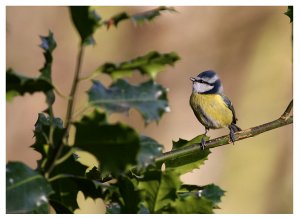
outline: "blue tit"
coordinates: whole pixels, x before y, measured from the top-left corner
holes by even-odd
[[[231,102],[223,93],[223,87],[221,83],[220,79],[217,74],[213,71],[209,70],[201,73],[195,78],[190,78],[193,84],[192,89],[192,93],[190,97],[190,105],[195,115],[199,121],[205,128],[205,136],[209,129],[217,129],[227,127],[229,128],[230,132],[229,136],[232,143],[235,142],[234,133],[241,130],[236,124],[237,119],[235,113],[235,111]],[[202,137],[201,148],[204,149],[205,147],[205,141]]]

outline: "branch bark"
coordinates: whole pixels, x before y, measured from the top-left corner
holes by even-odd
[[[255,136],[268,131],[293,123],[293,116],[290,116],[291,111],[293,107],[293,100],[291,100],[291,101],[286,109],[282,115],[277,119],[273,121],[244,130],[235,133],[235,140],[238,141]],[[194,151],[200,150],[200,144],[199,143],[193,145],[176,150],[170,151],[163,154],[159,156],[155,159],[155,163],[159,164],[171,159],[175,159],[185,155],[188,154],[196,152]],[[208,141],[206,143],[206,148],[208,149],[226,145],[231,143],[229,137],[229,135],[225,135]]]

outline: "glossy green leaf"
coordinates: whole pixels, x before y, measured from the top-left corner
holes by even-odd
[[[294,22],[293,21],[293,6],[288,6],[288,8],[286,12],[283,14],[287,15],[290,19],[290,23]]]
[[[32,94],[36,92],[42,92],[46,93],[51,90],[53,89],[53,88],[52,84],[42,78],[37,78],[27,77],[20,74],[16,72],[12,69],[8,69],[6,72],[6,98],[8,101],[12,101],[15,96],[22,95],[22,96],[27,93]]]
[[[217,207],[217,204],[221,202],[221,198],[224,196],[225,192],[225,191],[220,188],[219,186],[212,184],[207,185],[203,186],[193,185],[187,185],[185,184],[181,186],[180,191],[181,196],[184,196],[195,195],[199,197],[203,197],[208,200],[210,200],[213,204],[213,208]]]
[[[119,123],[115,124],[107,124],[105,121],[106,119],[104,115],[96,111],[95,111],[89,116],[84,116],[80,121],[75,123],[76,129],[75,141],[74,146],[79,148],[92,154],[97,158],[100,163],[100,171],[102,174],[106,172],[110,172],[116,174],[122,173],[129,166],[127,165],[136,164],[136,157],[140,147],[139,141],[139,137],[135,131],[131,128],[125,125]]]
[[[166,161],[165,164],[167,169],[172,169],[181,174],[183,174],[191,171],[194,169],[199,168],[200,165],[204,164],[204,161],[208,159],[207,158],[210,153],[209,149],[201,150],[199,146],[199,150],[196,152],[184,155],[171,160]],[[175,142],[173,142],[173,146],[172,150],[187,147],[192,145],[196,143],[201,143],[201,140],[203,136],[204,135],[200,135],[189,141],[183,139],[179,139],[179,141]],[[208,140],[207,136],[205,140]]]
[[[166,212],[170,211],[171,204],[178,198],[176,192],[180,187],[181,183],[179,177],[177,173],[173,171],[167,171],[163,172],[159,170],[153,170],[145,172],[142,178],[138,179],[138,187],[141,191],[141,196],[143,201],[140,203],[144,206],[152,213],[159,213]],[[171,213],[173,212],[168,212]]]
[[[160,13],[164,11],[172,12],[176,12],[174,8],[172,7],[168,7],[163,6],[147,11],[131,15],[125,12],[122,12],[118,14],[103,22],[104,26],[105,24],[108,30],[111,26],[113,26],[117,27],[118,24],[122,21],[130,19],[132,21],[137,24],[142,24],[146,22],[147,21],[151,21],[156,17],[162,14]]]
[[[20,162],[9,162],[6,166],[6,213],[49,213],[48,202],[48,196],[52,193],[52,189],[44,177],[24,164]]]
[[[158,73],[164,71],[167,65],[173,66],[180,58],[175,52],[161,54],[155,51],[152,51],[143,56],[140,56],[129,61],[124,62],[117,64],[108,62],[99,67],[98,71],[105,73],[111,76],[115,80],[121,78],[127,77],[132,75],[135,70],[140,72],[143,75],[147,75],[154,79]]]
[[[78,32],[81,38],[81,44],[84,44],[88,45],[93,44],[95,43],[92,36],[97,28],[100,26],[100,22],[101,18],[96,12],[95,10],[90,10],[90,6],[72,6],[68,8],[70,8],[71,18],[72,16],[72,21]]]
[[[169,110],[167,99],[167,92],[165,88],[151,80],[143,83],[139,85],[131,85],[126,81],[121,79],[113,83],[109,88],[105,88],[99,81],[93,81],[93,84],[91,88],[88,92],[89,99],[89,103],[95,106],[100,107],[111,113],[119,112],[120,113],[124,112],[127,113],[130,108],[136,108],[142,115],[146,124],[150,123],[152,121],[158,121],[163,114]]]
[[[138,163],[138,168],[139,168],[143,169],[148,167],[149,166],[153,166],[155,157],[162,154],[163,148],[163,146],[155,141],[155,140],[149,137],[145,136],[140,136],[140,143],[141,147],[137,157]]]

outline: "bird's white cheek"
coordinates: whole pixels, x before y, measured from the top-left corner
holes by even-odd
[[[213,86],[201,83],[194,83],[193,86],[193,90],[194,92],[203,93],[208,91],[214,88],[213,87]]]

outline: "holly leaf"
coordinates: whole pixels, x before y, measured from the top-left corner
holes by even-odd
[[[48,108],[44,111],[50,113],[52,110],[51,106],[52,106],[55,100],[55,95],[53,91],[54,86],[52,84],[52,64],[53,60],[52,53],[57,45],[52,32],[50,30],[48,36],[40,36],[41,42],[40,46],[44,51],[44,55],[45,61],[43,67],[39,70],[41,74],[38,78],[34,78],[23,76],[17,73],[13,69],[8,69],[6,73],[6,97],[8,101],[11,101],[15,96],[19,95],[23,95],[26,93],[43,92],[46,96],[46,101]]]
[[[170,210],[171,204],[177,199],[177,195],[176,191],[180,188],[181,183],[179,177],[177,173],[173,171],[167,171],[163,172],[159,170],[146,171],[143,178],[138,179],[138,189],[141,190],[141,197],[142,199],[141,204],[152,213],[159,213],[166,212],[173,213]]]
[[[8,69],[6,72],[6,97],[7,101],[12,101],[15,96],[23,95],[27,93],[32,94],[36,92],[42,92],[46,93],[51,90],[53,89],[53,85],[46,80],[42,78],[37,78],[27,77],[16,72],[12,69]]]
[[[41,159],[37,161],[38,163],[38,168],[42,173],[47,165],[49,165],[48,160],[49,162],[48,158],[52,156],[54,152],[54,148],[56,148],[60,146],[65,130],[63,126],[63,121],[59,118],[53,118],[49,116],[47,116],[43,113],[39,113],[38,118],[35,124],[34,134],[35,140],[35,142],[31,147],[35,150],[41,154]]]
[[[41,41],[40,48],[42,48],[44,51],[43,56],[44,54],[45,61],[44,66],[39,70],[41,74],[39,78],[43,79],[47,81],[51,84],[52,84],[52,78],[51,74],[52,70],[52,64],[53,60],[52,53],[56,47],[57,45],[52,32],[50,30],[48,36],[40,36]]]
[[[293,6],[288,6],[288,8],[286,12],[283,14],[287,15],[290,19],[290,23],[294,22],[293,21]]]
[[[116,185],[117,185],[119,189],[120,195],[122,197],[123,201],[120,207],[121,207],[121,211],[120,213],[130,214],[136,213],[139,211],[140,195],[140,194],[134,183],[127,177],[119,177]]]
[[[126,77],[131,76],[135,70],[139,71],[143,75],[149,75],[152,79],[156,78],[158,73],[164,71],[167,65],[173,66],[180,58],[175,52],[167,53],[162,54],[155,51],[151,51],[145,55],[137,57],[129,61],[124,62],[117,64],[109,62],[104,64],[99,67],[97,71],[102,72],[111,76],[113,80]]]
[[[75,123],[76,129],[75,141],[74,146],[79,148],[92,154],[97,158],[100,163],[100,170],[101,174],[110,173],[119,174],[126,170],[128,166],[136,164],[136,157],[140,147],[139,141],[139,137],[135,131],[131,128],[125,125],[119,123],[115,124],[108,124],[107,125],[105,115],[95,111],[89,116],[84,116],[80,121]]]
[[[209,149],[201,150],[199,147],[199,150],[195,152],[183,155],[183,156],[175,158],[176,159],[169,160],[165,162],[166,168],[167,169],[172,169],[177,172],[181,174],[183,174],[191,171],[194,169],[199,168],[200,165],[204,164],[204,161],[208,159],[207,158],[210,153]],[[186,147],[188,147],[196,143],[201,143],[202,138],[205,137],[207,141],[209,139],[203,135],[199,135],[189,141],[183,139],[179,139],[179,141],[175,142],[173,140],[173,146],[172,150],[177,150]]]
[[[209,214],[213,213],[213,206],[212,201],[200,197],[189,195],[190,196],[183,197],[179,197],[176,201],[172,203],[172,213],[183,214]]]
[[[93,84],[91,88],[88,92],[89,99],[89,103],[94,106],[104,108],[107,112],[112,113],[118,112],[121,113],[128,113],[130,108],[136,108],[142,115],[146,124],[150,123],[152,121],[158,121],[163,114],[169,110],[167,99],[167,92],[165,88],[151,80],[143,83],[137,86],[129,84],[127,81],[119,79],[119,80],[112,84],[109,88],[105,88],[99,81],[93,81]]]
[[[48,197],[52,192],[51,186],[48,183],[44,177],[24,164],[20,162],[8,162],[6,166],[6,213],[49,213],[49,208]]]
[[[163,146],[155,141],[155,140],[149,137],[145,136],[141,135],[143,136],[140,136],[140,143],[141,147],[137,157],[138,163],[138,168],[141,169],[147,168],[148,166],[152,166],[155,164],[154,161],[155,157],[162,154],[163,148]]]
[[[93,38],[92,36],[98,27],[100,27],[100,23],[101,17],[97,14],[95,10],[90,10],[90,6],[70,6],[69,8],[71,13],[72,21],[78,32],[81,38],[81,44],[83,44],[90,45],[95,43]]]
[[[136,24],[142,24],[146,22],[147,21],[151,21],[156,17],[162,14],[160,13],[165,11],[172,12],[176,12],[176,10],[172,7],[160,6],[160,7],[147,11],[144,12],[131,15],[125,12],[122,12],[118,14],[103,22],[104,26],[105,24],[108,30],[111,26],[113,26],[117,27],[120,22],[123,21],[130,19],[130,20]]]
[[[224,196],[225,192],[226,191],[222,190],[219,186],[213,184],[209,184],[204,186],[192,185],[187,185],[185,184],[181,186],[180,191],[180,195],[183,196],[194,195],[199,197],[203,197],[208,200],[210,200],[213,204],[213,208],[218,208],[217,204],[221,202],[221,198]]]

